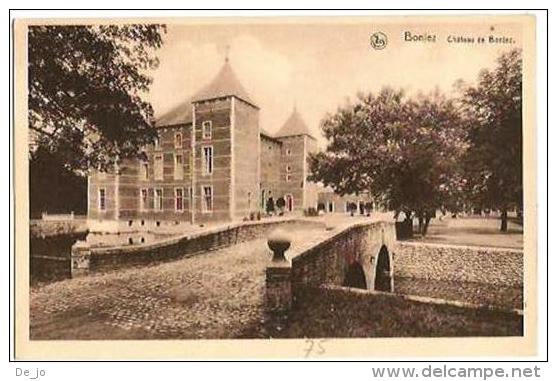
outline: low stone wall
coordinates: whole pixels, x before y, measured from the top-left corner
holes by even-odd
[[[31,256],[30,261],[30,276],[31,284],[35,284],[39,282],[50,282],[65,279],[71,277],[70,262],[69,254],[67,257],[41,256]]]
[[[61,235],[85,233],[88,231],[87,222],[85,218],[73,218],[75,219],[61,220],[46,220],[34,219],[30,221],[30,238],[41,238]]]
[[[42,236],[32,234],[29,239],[30,269],[30,273],[31,283],[34,284],[38,281],[43,281],[47,282],[69,278],[71,274],[71,269],[70,260],[72,247],[77,241],[85,239],[87,232],[77,232],[73,231],[67,233]]]
[[[466,282],[482,283],[503,286],[521,287],[523,283],[523,250],[513,249],[463,246],[404,242],[399,244],[399,248],[394,259],[396,277],[424,279],[439,281]]]
[[[218,249],[265,236],[279,225],[305,224],[311,224],[311,222],[299,221],[292,219],[281,219],[283,220],[267,221],[241,222],[215,228],[209,228],[202,232],[174,237],[158,241],[151,244],[145,244],[134,246],[122,246],[106,248],[93,248],[82,242],[78,242],[72,249],[72,277],[84,275],[90,272],[105,271],[123,268],[138,265],[143,265],[179,259]]]

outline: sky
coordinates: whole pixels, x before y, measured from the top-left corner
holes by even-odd
[[[508,19],[487,19],[483,18],[448,20],[439,18],[423,22],[415,18],[381,19],[367,17],[346,19],[338,18],[245,19],[216,19],[173,22],[168,23],[163,46],[157,53],[160,61],[159,67],[151,73],[153,82],[148,98],[159,116],[177,104],[187,99],[212,80],[222,66],[227,55],[234,71],[252,98],[260,108],[260,126],[271,133],[278,131],[296,105],[312,132],[323,143],[319,128],[321,120],[361,92],[375,92],[386,86],[405,89],[409,93],[428,92],[437,88],[449,94],[453,91],[455,80],[474,82],[481,69],[493,67],[497,56],[510,49],[522,47],[521,26]],[[491,43],[448,43],[447,38],[490,36],[506,36],[513,39],[511,44]],[[380,51],[370,45],[370,36],[379,30],[389,38],[386,47]],[[408,42],[404,37],[406,32],[416,35],[436,35],[435,42]]]

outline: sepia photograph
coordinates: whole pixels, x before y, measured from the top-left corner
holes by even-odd
[[[535,124],[534,111],[535,17],[523,15],[473,16],[343,17],[261,17],[101,19],[21,19],[15,21],[16,125],[16,172],[24,172],[17,185],[17,334],[21,357],[62,359],[72,355],[89,359],[97,353],[154,358],[173,356],[192,358],[205,354],[229,356],[313,357],[326,352],[330,355],[388,353],[523,355],[535,353],[537,296]]]

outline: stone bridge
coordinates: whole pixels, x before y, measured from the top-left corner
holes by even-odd
[[[282,232],[276,232],[269,237],[269,246],[274,253],[274,257],[266,272],[267,300],[268,310],[276,312],[287,311],[295,298],[297,288],[305,286],[317,287],[325,285],[347,287],[390,292],[394,290],[394,259],[396,248],[395,224],[391,222],[375,221],[373,222],[362,222],[337,228],[329,232],[327,237],[320,236],[306,245],[290,251],[286,249],[290,244],[288,235]]]
[[[395,224],[377,217],[331,219],[316,217],[234,223],[209,228],[151,244],[106,248],[77,244],[72,251],[72,275],[97,274],[77,280],[69,279],[35,287],[30,294],[30,337],[37,340],[118,339],[266,338],[275,337],[345,337],[385,334],[377,311],[401,322],[411,313],[428,321],[427,325],[413,328],[425,333],[469,335],[500,329],[500,321],[476,313],[492,306],[499,310],[522,309],[523,252],[519,250],[440,245],[395,241]],[[521,318],[511,317],[499,332],[521,334]],[[455,307],[475,310],[465,313],[473,322],[465,326],[460,312],[455,313]],[[284,323],[287,315],[289,319],[280,332],[275,329]],[[438,319],[429,319],[433,309]],[[386,335],[401,333],[395,329]],[[345,324],[360,328],[341,327]]]

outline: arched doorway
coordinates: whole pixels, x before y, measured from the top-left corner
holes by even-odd
[[[289,194],[285,196],[286,206],[286,210],[290,212],[293,211],[294,207],[294,203],[293,196]]]
[[[392,292],[391,266],[390,262],[389,253],[387,247],[383,244],[376,259],[377,263],[376,264],[374,290],[381,291]]]
[[[350,264],[345,273],[343,284],[344,287],[358,288],[363,289],[367,289],[367,285],[364,271],[362,267],[358,262],[354,261],[354,262]]]

